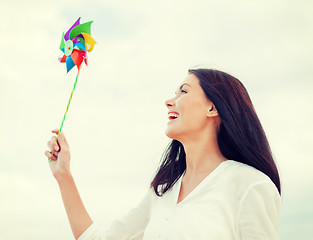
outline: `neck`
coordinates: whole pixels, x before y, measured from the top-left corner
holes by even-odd
[[[220,164],[227,159],[221,153],[217,142],[216,133],[214,132],[209,134],[203,134],[197,137],[197,139],[194,138],[189,140],[182,141],[186,155],[186,168],[185,177],[189,178],[195,176],[207,175],[211,172]]]

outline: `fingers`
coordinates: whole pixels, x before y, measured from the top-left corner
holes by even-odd
[[[52,146],[51,142],[50,140],[47,144],[48,148],[50,149],[50,153],[56,157],[58,156],[58,152],[56,151],[55,150]]]
[[[58,150],[59,152],[60,148],[58,144],[56,136],[52,136],[50,141],[48,141],[47,145],[50,150],[50,152],[48,151],[45,152],[45,154],[49,159],[53,160],[57,160],[58,154]]]
[[[59,159],[58,158],[59,152],[62,150],[63,153],[65,153],[69,154],[69,146],[63,132],[60,132],[59,129],[55,129],[51,131],[59,136],[52,136],[50,141],[48,141],[47,145],[50,150],[51,151],[46,151],[45,154],[46,155],[48,159],[55,160]]]
[[[45,154],[47,157],[49,161],[50,159],[55,161],[56,160],[58,159],[51,153],[52,152],[46,151]]]
[[[53,154],[54,154],[60,151],[60,149],[59,145],[57,141],[57,139],[54,135],[51,139],[51,141],[48,141],[47,144],[48,147]]]
[[[57,142],[57,145],[59,148],[64,147],[68,149],[69,149],[69,146],[65,137],[62,131],[60,133],[59,129],[56,129],[52,130],[52,132],[57,134],[58,136],[58,138],[56,138]],[[60,149],[59,149],[55,151],[60,151]],[[52,145],[54,148],[53,142]]]
[[[51,131],[54,133],[59,134],[59,129],[55,129]]]
[[[60,149],[57,138],[56,136],[52,136],[51,139],[51,144],[54,151],[59,151]]]
[[[55,151],[60,151],[60,146],[58,142],[58,138],[54,136],[51,138],[52,146],[53,147]],[[55,129],[53,130],[52,131],[52,132],[57,134],[57,136],[60,132],[59,129]]]

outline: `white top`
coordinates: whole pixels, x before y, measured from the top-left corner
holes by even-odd
[[[179,240],[253,240],[272,240],[279,239],[278,234],[278,229],[281,207],[281,198],[276,187],[272,182],[269,177],[252,167],[232,160],[229,160],[222,163],[201,182],[184,200],[177,204],[177,201],[183,174],[179,179],[174,186],[161,197],[157,197],[151,188],[138,206],[129,211],[125,216],[113,222],[111,226],[107,229],[98,228],[94,223],[80,236],[78,240],[122,240],[131,239],[154,240],[158,239]]]

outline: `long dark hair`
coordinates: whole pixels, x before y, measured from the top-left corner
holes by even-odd
[[[281,193],[280,180],[278,171],[267,139],[265,133],[259,120],[247,91],[243,84],[236,78],[222,71],[211,69],[190,69],[188,74],[194,74],[199,80],[200,84],[208,99],[213,102],[218,112],[221,122],[219,127],[217,139],[220,150],[225,158],[237,161],[251,166],[259,170],[268,176],[277,187],[279,193]],[[161,196],[174,185],[186,169],[186,157],[183,144],[176,140],[172,140],[167,147],[161,159],[161,163],[151,184],[157,196]]]

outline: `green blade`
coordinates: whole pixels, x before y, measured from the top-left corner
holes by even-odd
[[[65,47],[64,36],[64,32],[63,32],[61,41],[60,46],[59,48],[62,49]]]
[[[81,33],[86,33],[90,35],[91,34],[90,31],[90,27],[93,21],[89,21],[91,22],[88,22],[81,24],[77,26],[72,29],[69,35],[70,39],[74,38],[75,37]]]

